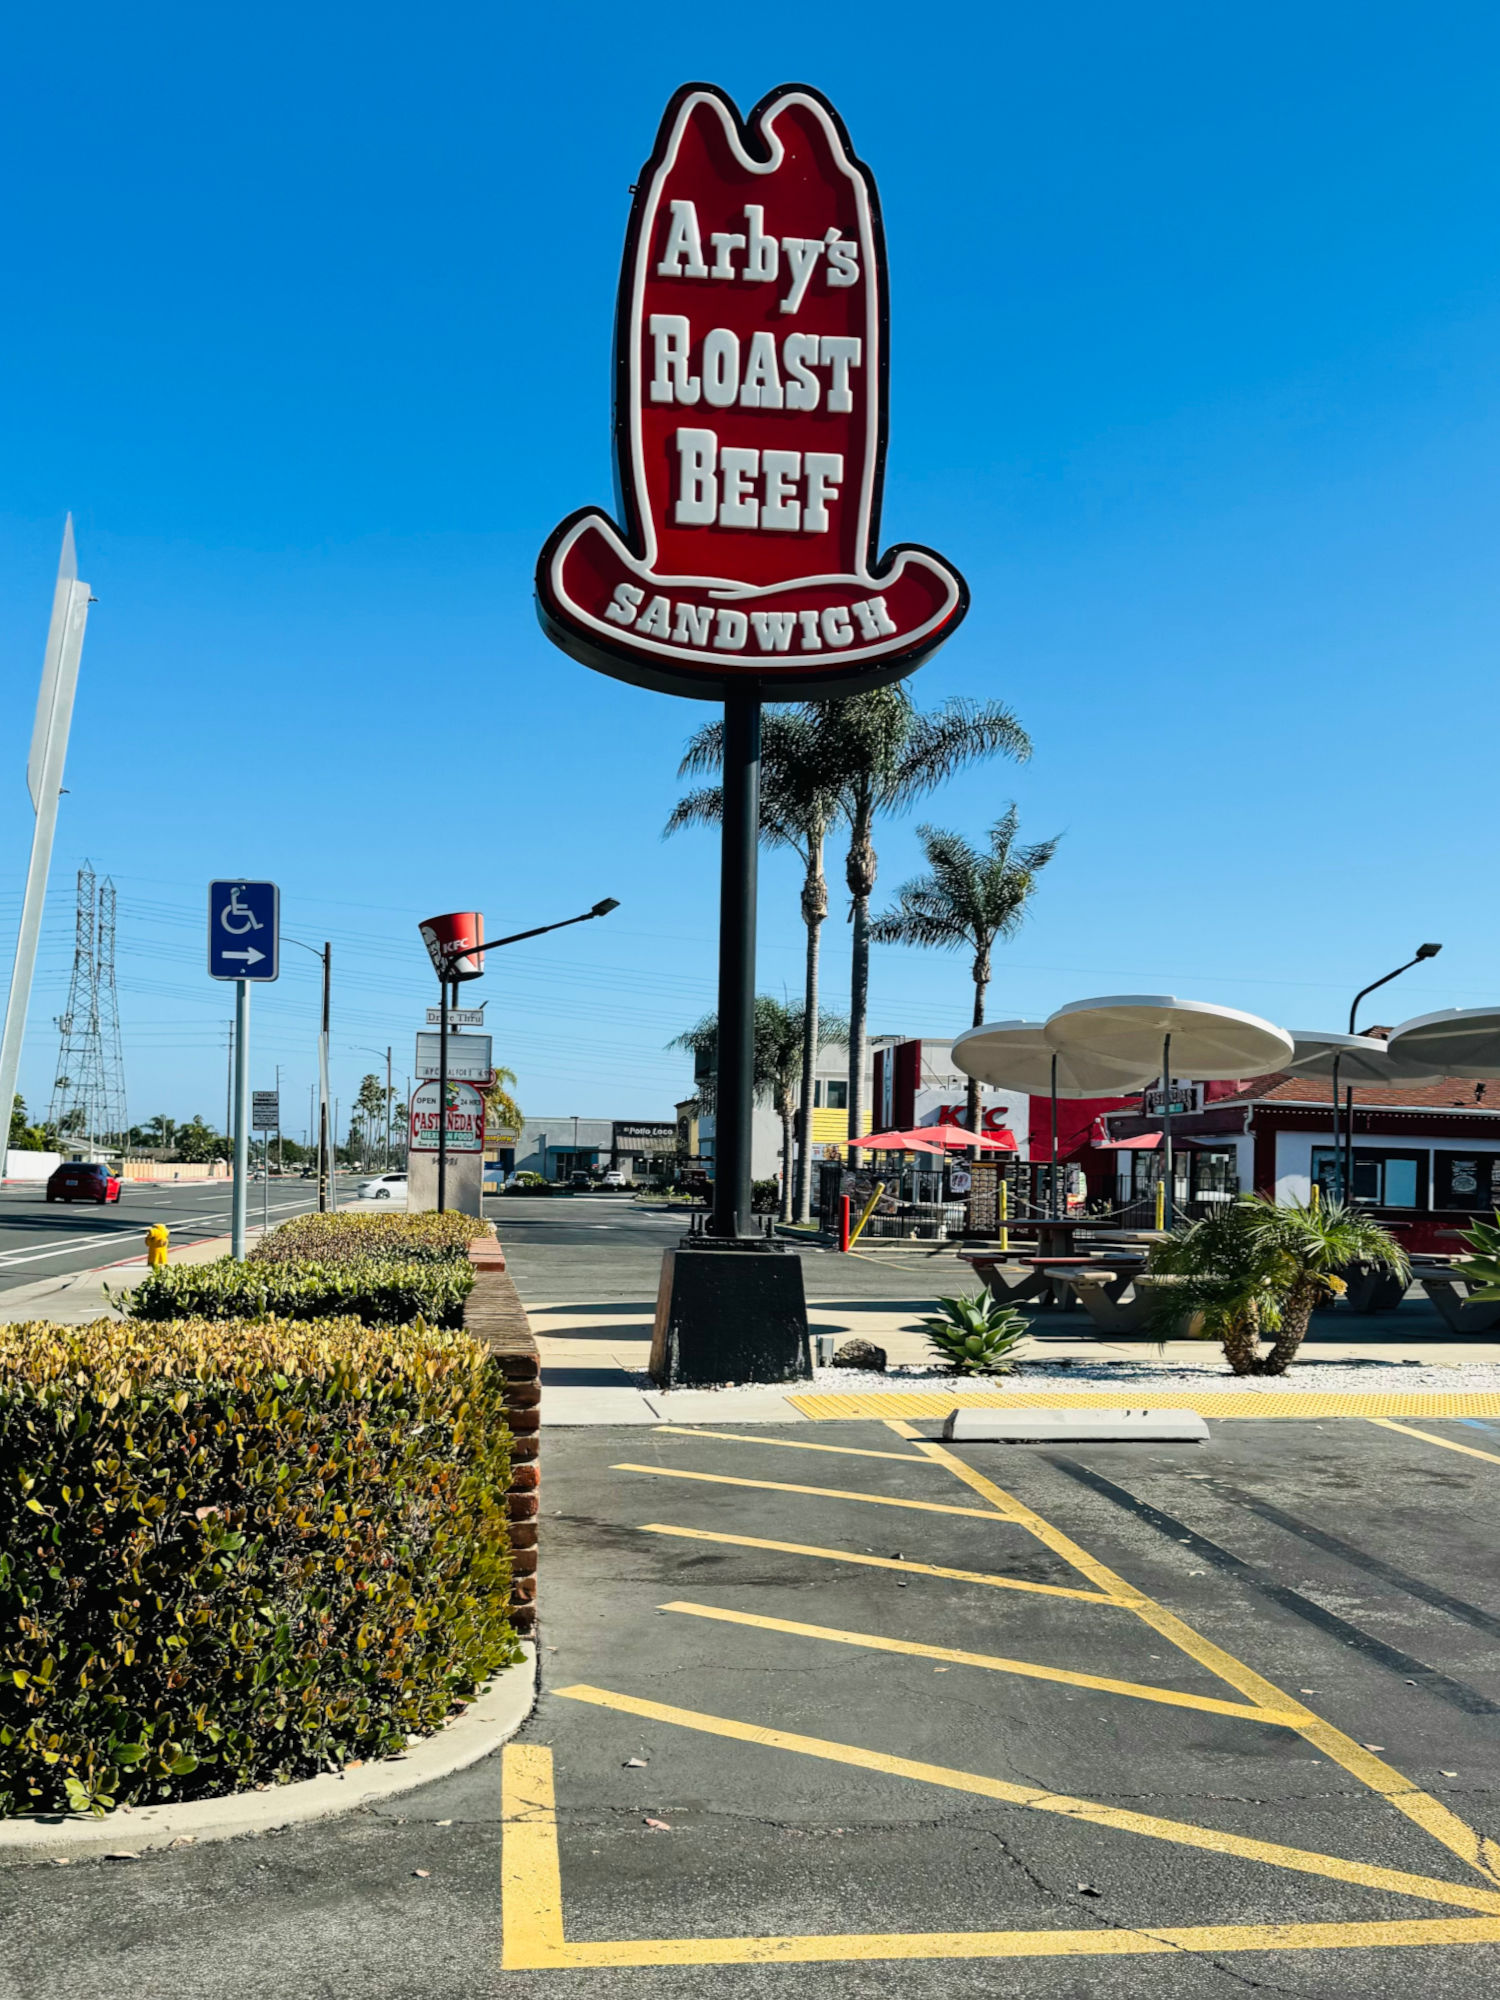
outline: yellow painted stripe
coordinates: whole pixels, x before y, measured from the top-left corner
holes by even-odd
[[[643,1524],[641,1531],[681,1538],[717,1543],[887,1569],[1005,1589],[1109,1605],[1116,1601],[1095,1591],[1039,1583],[982,1572],[927,1564],[903,1558],[886,1558],[867,1553],[660,1524]]]
[[[1400,1433],[1449,1450],[1500,1465],[1500,1455],[1471,1446],[1380,1417],[1372,1417],[1367,1420],[1388,1430]]]
[[[1155,1390],[1134,1382],[1128,1386],[1099,1390],[1018,1390],[888,1391],[790,1394],[787,1399],[801,1414],[819,1420],[940,1418],[956,1407],[995,1409],[1046,1408],[1096,1408],[1189,1409],[1205,1417],[1220,1419],[1415,1417],[1500,1417],[1500,1392],[1374,1392]]]
[[[979,1494],[990,1499],[1007,1519],[1022,1522],[1041,1542],[1101,1589],[1129,1608],[1153,1630],[1260,1706],[1297,1717],[1291,1724],[1303,1738],[1396,1808],[1492,1882],[1500,1882],[1500,1846],[1479,1834],[1441,1802],[1418,1787],[1398,1771],[1127,1582],[1017,1498],[938,1444],[927,1442],[918,1447]]]
[[[1299,1719],[1296,1715],[1282,1714],[1261,1707],[1002,1657],[695,1604],[684,1600],[661,1604],[660,1610],[868,1649],[957,1664],[1264,1723],[1294,1725]]]
[[[619,1463],[609,1469],[653,1476],[759,1490],[765,1490],[876,1505],[904,1510],[967,1516],[993,1522],[998,1518],[994,1510],[969,1508],[945,1503],[890,1497],[843,1489],[827,1489],[815,1486],[739,1478],[726,1475],[630,1463]]]
[[[503,1960],[506,1970],[736,1965],[829,1964],[881,1961],[939,1961],[1044,1958],[1113,1958],[1139,1955],[1260,1953],[1354,1949],[1446,1947],[1500,1943],[1500,1918],[1477,1917],[1397,1921],[1199,1926],[1158,1929],[1035,1930],[1031,1931],[714,1937],[569,1944],[543,1957]]]
[[[657,1434],[706,1438],[751,1445],[900,1461],[904,1463],[921,1462],[919,1454],[834,1446],[806,1441],[777,1439],[722,1432],[695,1427],[660,1425],[656,1427]]]
[[[510,1742],[504,1746],[502,1761],[502,1904],[504,1960],[508,1964],[541,1964],[563,1947],[564,1936],[552,1752],[547,1748]]]
[[[1396,1894],[1418,1897],[1492,1915],[1500,1914],[1500,1891],[1486,1890],[1145,1814],[947,1767],[651,1701],[581,1683],[557,1690],[559,1697],[654,1721],[962,1792],[1106,1828]]]

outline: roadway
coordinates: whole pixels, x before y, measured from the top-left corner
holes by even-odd
[[[0,1293],[41,1280],[95,1269],[142,1254],[144,1230],[160,1221],[170,1228],[174,1247],[229,1233],[230,1187],[227,1181],[176,1183],[126,1183],[119,1204],[47,1204],[42,1185],[0,1186]],[[269,1183],[269,1214],[272,1225],[316,1206],[316,1182],[290,1178]],[[252,1225],[260,1223],[266,1183],[253,1183],[249,1191],[249,1218]]]

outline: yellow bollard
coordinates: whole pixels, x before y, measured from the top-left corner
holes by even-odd
[[[877,1184],[855,1226],[850,1233],[849,1246],[851,1250],[860,1233],[868,1222],[884,1192],[886,1184],[882,1182]]]
[[[998,1190],[999,1228],[999,1246],[1002,1254],[1009,1251],[1008,1213],[1008,1183],[1001,1177]]]
[[[1310,1208],[1314,1214],[1319,1214],[1321,1201],[1321,1184],[1314,1180],[1311,1186]]]
[[[1155,1229],[1159,1232],[1165,1229],[1165,1198],[1166,1188],[1165,1179],[1160,1179],[1157,1184],[1155,1198]]]
[[[163,1224],[157,1224],[150,1227],[145,1233],[145,1239],[148,1267],[154,1268],[168,1264],[169,1228]]]

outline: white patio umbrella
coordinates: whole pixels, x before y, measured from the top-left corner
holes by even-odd
[[[1401,1076],[1446,1076],[1486,1080],[1500,1077],[1500,1008],[1489,1007],[1474,1009],[1452,1009],[1415,1017],[1394,1028],[1386,1045],[1393,1064]]]
[[[1049,1206],[1057,1213],[1058,1101],[1130,1094],[1152,1082],[1156,1064],[1122,1063],[1077,1050],[1062,1050],[1048,1040],[1043,1022],[1012,1020],[978,1026],[958,1037],[951,1046],[954,1062],[964,1073],[994,1087],[1049,1095],[1051,1107],[1051,1190]]]
[[[1174,1074],[1188,1080],[1236,1079],[1284,1069],[1293,1053],[1293,1039],[1286,1031],[1259,1017],[1214,1003],[1181,1000],[1174,996],[1126,995],[1079,1001],[1057,1010],[1044,1024],[1047,1040],[1062,1053],[1092,1054],[1107,1061],[1154,1066],[1159,1055],[1163,1085],[1163,1168],[1170,1210],[1174,1186],[1170,1107],[1171,1080]]]
[[[1346,1083],[1398,1083],[1404,1076],[1391,1057],[1387,1044],[1379,1039],[1343,1033],[1293,1030],[1293,1056],[1287,1067],[1298,1075],[1331,1077],[1336,1161],[1336,1184],[1340,1200],[1352,1192],[1352,1150],[1353,1120],[1351,1108],[1346,1137],[1340,1138],[1339,1086],[1341,1074]]]

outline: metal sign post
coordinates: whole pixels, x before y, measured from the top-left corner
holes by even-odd
[[[235,1039],[232,1102],[233,1148],[233,1178],[231,1216],[231,1256],[240,1261],[245,1255],[247,1177],[250,1118],[249,1073],[249,992],[251,983],[275,981],[279,974],[279,889],[275,883],[240,878],[209,883],[208,968],[211,977],[236,983]]]
[[[251,1132],[260,1131],[263,1135],[263,1236],[269,1231],[269,1134],[274,1131],[279,1133],[279,1090],[252,1092]]]

